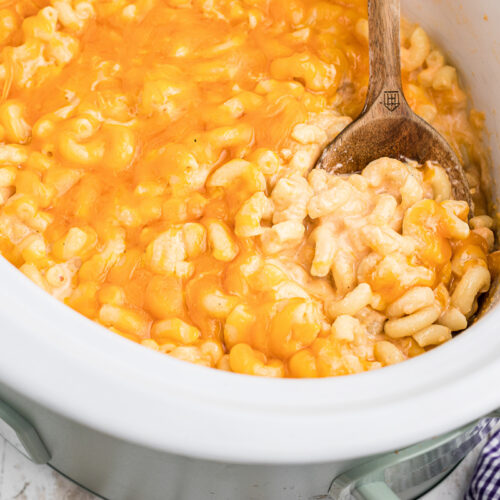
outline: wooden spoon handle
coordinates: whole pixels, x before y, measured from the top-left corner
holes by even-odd
[[[402,91],[400,57],[400,0],[368,0],[369,36],[370,81],[365,108],[365,112],[376,103],[385,104],[385,108],[392,112],[397,110],[401,111],[401,104],[405,103]]]

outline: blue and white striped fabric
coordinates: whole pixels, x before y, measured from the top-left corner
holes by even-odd
[[[479,458],[466,496],[466,500],[500,500],[500,428],[491,437],[484,447]]]

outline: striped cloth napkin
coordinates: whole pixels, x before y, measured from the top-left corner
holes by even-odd
[[[483,448],[480,455],[468,490],[465,497],[466,500],[500,500],[500,428],[493,433],[493,434]]]

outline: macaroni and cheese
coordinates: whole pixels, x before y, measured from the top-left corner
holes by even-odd
[[[490,288],[488,257],[494,246],[494,220],[489,216],[480,181],[489,164],[480,140],[484,116],[470,108],[456,72],[420,26],[402,23],[402,62],[404,91],[412,108],[444,134],[464,164],[475,205],[475,216],[469,220],[468,204],[453,200],[449,178],[440,165],[382,158],[371,163],[359,174],[343,177],[312,169],[320,151],[362,110],[368,82],[367,0],[19,0],[0,2],[0,253],[40,287],[82,314],[130,340],[182,360],[243,374],[277,377],[323,377],[355,373],[401,362],[451,339],[453,333],[465,329],[478,307],[478,298]]]

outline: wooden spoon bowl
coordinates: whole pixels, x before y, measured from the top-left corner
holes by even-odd
[[[361,115],[326,147],[316,164],[316,168],[323,168],[332,173],[345,174],[359,172],[369,163],[377,158],[388,157],[404,160],[415,160],[422,164],[429,160],[439,163],[446,171],[451,181],[454,199],[468,202],[472,214],[473,206],[467,179],[458,159],[446,140],[430,125],[412,111],[403,94],[401,79],[400,54],[400,0],[369,0],[370,66],[370,82],[365,106]]]

